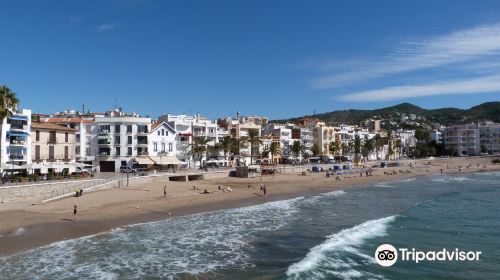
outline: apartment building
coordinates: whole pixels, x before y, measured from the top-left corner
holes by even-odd
[[[381,128],[381,122],[382,121],[371,118],[365,120],[360,122],[360,127],[364,129],[368,129],[369,132],[379,132]]]
[[[139,164],[146,164],[151,163],[148,159],[148,147],[149,145],[148,138],[151,127],[151,118],[147,117],[142,117],[136,114],[126,114],[120,110],[116,110],[105,113],[105,116],[95,116],[95,124],[97,131],[97,148],[94,156],[98,159],[100,172],[120,172],[120,166],[133,166]]]
[[[149,136],[149,157],[154,163],[163,167],[172,167],[177,166],[181,164],[177,157],[176,142],[176,133],[175,129],[171,127],[168,123],[164,122],[157,122],[152,124],[151,129]]]
[[[31,156],[33,163],[32,169],[36,173],[42,174],[56,172],[62,172],[65,168],[68,173],[75,171],[75,166],[69,163],[75,162],[75,130],[76,129],[56,124],[35,121],[31,123],[31,133],[32,137],[31,146]]]
[[[482,122],[478,124],[478,130],[480,141],[480,153],[487,153],[491,155],[500,155],[500,124],[492,122]]]
[[[43,122],[62,125],[75,130],[75,160],[86,165],[91,165],[94,167],[98,167],[98,161],[95,155],[98,148],[97,142],[97,129],[93,117],[49,117],[51,116],[38,119]]]
[[[464,155],[478,155],[480,152],[480,136],[477,124],[465,124],[463,125],[454,125],[446,128],[444,135],[445,142],[445,146],[449,153],[453,154]]]
[[[31,110],[27,109],[15,110],[12,115],[4,119],[2,123],[1,146],[1,163],[0,168],[2,173],[6,171],[29,172],[31,162],[31,136],[30,132],[31,122]]]

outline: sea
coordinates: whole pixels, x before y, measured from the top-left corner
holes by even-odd
[[[500,279],[500,172],[444,175],[434,175],[348,188],[332,192],[258,204],[254,206],[197,214],[124,227],[100,234],[55,243],[0,259],[0,279]],[[391,267],[382,267],[375,261],[375,249],[382,244],[390,244],[397,248],[421,251],[460,250],[481,252],[480,260],[398,261]]]

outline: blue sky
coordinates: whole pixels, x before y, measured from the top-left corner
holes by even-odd
[[[84,101],[92,111],[104,111],[118,104],[127,111],[156,116],[165,113],[199,113],[212,117],[235,115],[236,110],[246,114],[266,115],[272,118],[290,117],[349,108],[375,108],[408,102],[427,108],[452,107],[466,108],[483,102],[500,100],[500,1],[227,1],[75,0],[27,1],[0,1],[0,35],[0,84],[6,84],[19,95],[22,107],[45,113],[80,107]]]

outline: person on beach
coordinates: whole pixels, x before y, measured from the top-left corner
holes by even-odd
[[[77,205],[74,205],[74,211],[73,209],[74,216],[74,220],[76,223],[77,219]]]
[[[266,198],[267,192],[267,187],[265,184],[263,187],[263,192],[264,198]]]
[[[164,189],[164,197],[166,200],[167,192],[167,187],[165,184]]]
[[[263,191],[263,187],[264,189],[263,184],[260,184],[259,194],[260,193],[264,192]]]

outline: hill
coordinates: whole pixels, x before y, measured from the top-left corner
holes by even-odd
[[[372,110],[358,110],[354,109],[335,111],[302,117],[270,121],[275,123],[296,122],[304,117],[317,118],[331,124],[357,124],[361,121],[371,117],[383,119],[387,122],[397,126],[406,127],[416,126],[416,124],[434,126],[437,124],[447,125],[489,120],[500,123],[500,102],[488,102],[473,107],[469,109],[447,108],[433,109],[425,109],[409,103],[402,103],[394,106]]]

